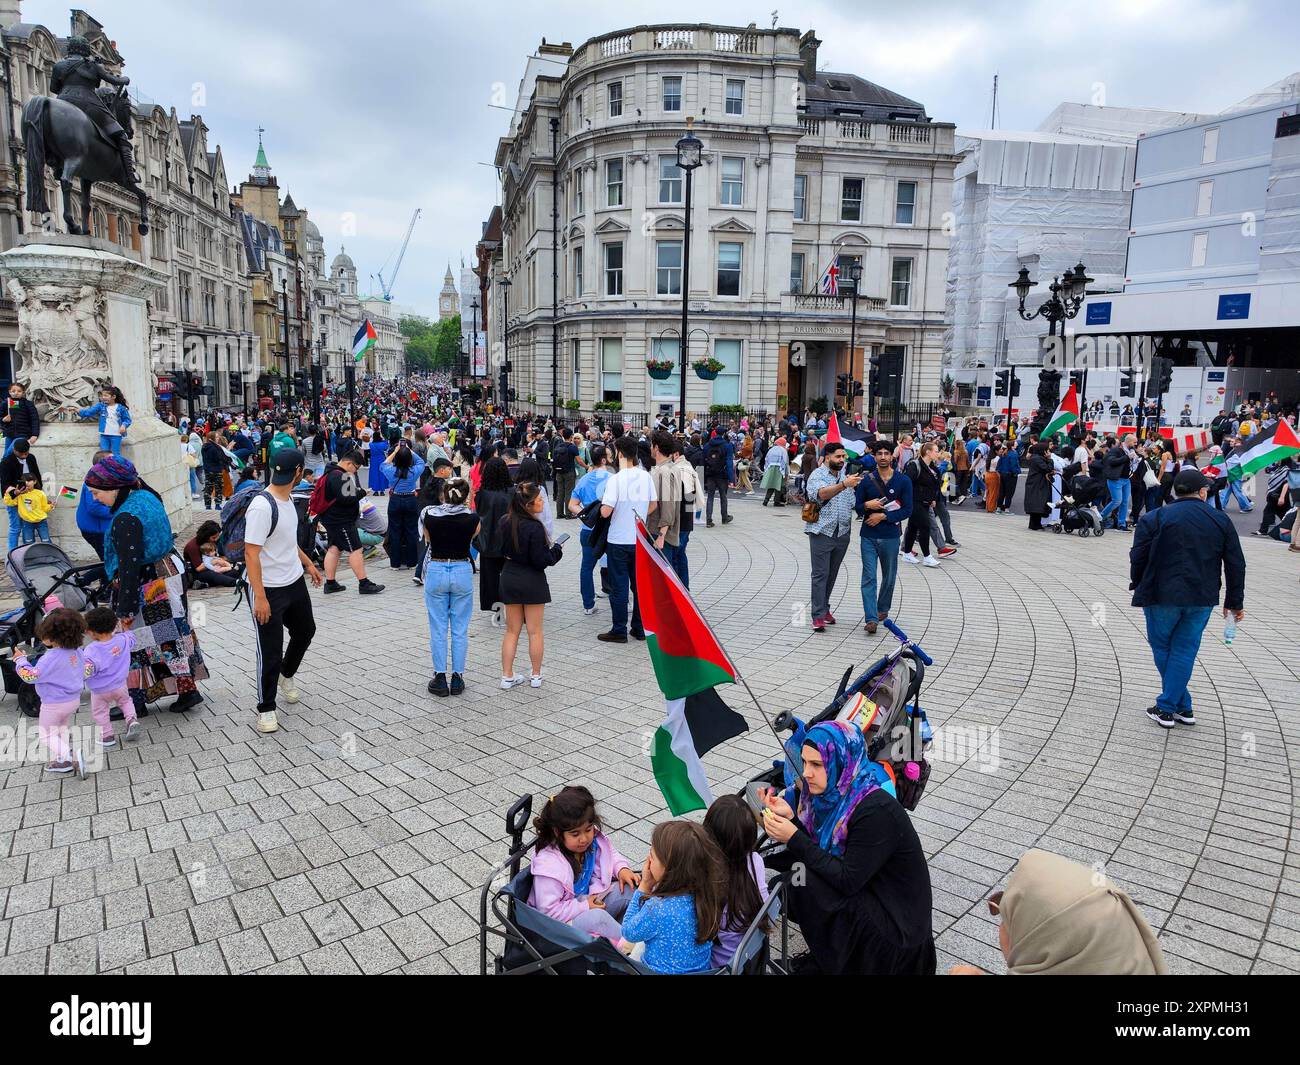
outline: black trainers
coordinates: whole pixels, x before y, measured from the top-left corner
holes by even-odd
[[[715,527],[715,523],[711,520],[708,520],[706,524],[706,528],[711,528]]]
[[[428,685],[428,689],[429,693],[437,696],[444,697],[448,696],[450,692],[447,681],[447,677],[443,672],[435,675]]]
[[[727,524],[734,520],[734,516],[727,515],[722,517],[722,524]]]
[[[383,591],[385,586],[374,582],[367,577],[361,580],[358,585],[358,590],[359,594],[366,595],[377,594]]]
[[[336,580],[328,579],[324,583],[323,587],[325,595],[344,591],[344,586]]]
[[[1165,728],[1174,728],[1176,723],[1174,715],[1170,713],[1161,712],[1157,707],[1153,706],[1146,709],[1146,715],[1162,727]]]
[[[610,632],[602,632],[597,635],[597,639],[602,642],[627,644],[628,640],[628,635]]]
[[[461,674],[457,673],[453,673],[451,677],[450,686],[450,691],[451,695],[459,695],[463,693],[465,689],[465,683]]]
[[[1174,720],[1178,723],[1189,725],[1195,725],[1196,721],[1192,709],[1185,711],[1178,711],[1173,714]]]
[[[187,711],[203,702],[203,696],[196,690],[181,694],[170,707],[170,711],[174,713]]]

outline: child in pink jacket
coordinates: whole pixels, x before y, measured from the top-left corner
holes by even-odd
[[[620,921],[640,878],[603,833],[594,798],[586,787],[568,786],[549,799],[534,822],[538,838],[531,866],[533,885],[528,904],[554,919],[617,943],[621,938]]]

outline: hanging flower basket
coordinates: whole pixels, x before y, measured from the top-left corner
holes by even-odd
[[[711,381],[716,379],[725,366],[721,361],[713,358],[699,359],[692,363],[694,369],[699,378],[707,381]]]
[[[676,363],[671,360],[647,360],[646,365],[649,376],[655,380],[666,380],[670,378]]]

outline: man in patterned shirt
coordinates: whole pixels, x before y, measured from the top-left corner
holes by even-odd
[[[816,521],[805,523],[805,531],[809,537],[811,564],[811,599],[813,632],[824,633],[826,624],[836,624],[828,606],[840,567],[849,546],[852,522],[854,492],[863,474],[845,475],[846,452],[842,443],[834,442],[826,445],[819,465],[808,478],[806,485],[807,500],[820,504],[820,512]]]

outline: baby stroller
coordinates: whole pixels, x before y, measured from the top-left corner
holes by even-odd
[[[106,580],[102,562],[77,566],[61,548],[51,543],[37,542],[20,546],[10,552],[6,561],[6,571],[23,601],[21,606],[0,616],[0,645],[9,647],[9,655],[0,658],[5,694],[17,694],[19,710],[30,718],[38,716],[40,703],[34,686],[22,682],[12,661],[19,645],[37,643],[35,628],[46,612],[45,602],[53,594],[60,605],[83,612],[99,604],[106,593]]]
[[[625,955],[607,939],[596,937],[549,917],[528,904],[533,882],[530,868],[523,866],[523,859],[534,846],[536,838],[524,839],[531,815],[532,795],[521,796],[506,813],[506,829],[511,841],[508,857],[492,870],[480,893],[480,974],[489,973],[489,934],[504,940],[503,950],[493,958],[493,972],[498,975],[548,974],[553,975],[655,975],[653,970]],[[744,935],[729,966],[698,975],[787,974],[788,928],[784,914],[785,878],[779,878],[770,885],[770,895]],[[781,961],[774,960],[764,926],[779,922],[781,929]],[[495,884],[504,875],[505,883]]]
[[[1061,495],[1061,520],[1053,527],[1057,533],[1076,533],[1083,538],[1089,535],[1100,537],[1104,534],[1100,514],[1095,504],[1102,490],[1101,482],[1085,473],[1079,473],[1069,480],[1070,493]]]
[[[762,794],[770,787],[780,791],[793,787],[802,774],[802,746],[811,726],[831,720],[851,720],[861,727],[866,740],[867,756],[879,766],[882,787],[894,794],[906,810],[915,810],[930,776],[930,763],[924,756],[931,743],[931,727],[918,699],[926,669],[934,661],[888,618],[883,625],[899,640],[900,646],[872,665],[850,684],[853,667],[846,670],[830,703],[806,723],[787,710],[777,715],[773,722],[775,729],[792,733],[783,744],[785,760],[775,760],[770,769],[750,780],[742,793],[756,811],[763,810]]]

